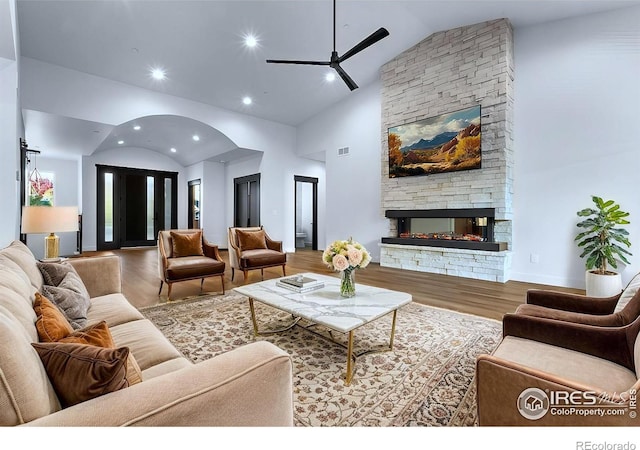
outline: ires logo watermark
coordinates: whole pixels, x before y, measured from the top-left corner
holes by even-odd
[[[530,420],[537,420],[548,414],[559,416],[575,415],[580,416],[620,416],[627,415],[633,419],[637,416],[636,407],[637,403],[636,396],[636,390],[632,389],[619,395],[586,391],[542,390],[538,388],[526,388],[519,396],[517,400],[517,409],[523,417]]]

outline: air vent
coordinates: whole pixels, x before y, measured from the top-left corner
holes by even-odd
[[[349,147],[338,148],[338,156],[348,156],[349,154]]]

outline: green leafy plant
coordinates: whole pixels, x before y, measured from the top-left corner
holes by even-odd
[[[620,210],[620,206],[612,200],[604,201],[601,197],[591,196],[596,208],[586,208],[577,212],[578,217],[588,217],[576,225],[586,230],[577,235],[575,239],[582,250],[581,258],[586,257],[586,266],[587,270],[597,269],[598,274],[612,273],[607,270],[607,265],[617,269],[617,260],[630,264],[625,255],[632,255],[629,251],[619,244],[630,247],[629,234],[627,230],[615,226],[626,225],[630,223],[626,218],[630,214]]]

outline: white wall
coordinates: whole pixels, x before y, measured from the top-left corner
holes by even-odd
[[[640,6],[515,30],[515,150],[516,154],[514,208],[515,212],[512,278],[517,280],[584,288],[584,262],[573,239],[577,233],[577,210],[592,206],[591,194],[618,201],[623,209],[631,213],[629,231],[633,255],[630,267],[622,267],[623,283],[640,270],[640,207],[637,178],[640,168],[637,131],[640,100]],[[539,256],[539,263],[531,263],[531,254]]]
[[[225,213],[227,194],[225,188],[225,168],[223,164],[208,161],[204,161],[201,185],[201,222],[205,237],[213,244],[218,245],[220,249],[227,248],[227,227],[224,213]]]
[[[79,161],[67,159],[47,158],[42,156],[46,150],[43,150],[42,154],[38,155],[36,159],[31,161],[36,163],[36,167],[41,174],[46,173],[53,173],[54,177],[54,206],[78,206],[80,211],[79,186]],[[77,236],[76,232],[58,233],[60,241],[60,255],[65,256],[75,254],[77,246]],[[45,235],[27,235],[27,245],[38,259],[44,258],[44,239]]]
[[[283,147],[280,151],[262,154],[261,156],[227,163],[225,175],[226,191],[227,226],[233,226],[234,218],[233,212],[234,204],[233,179],[257,173],[261,173],[260,188],[261,206],[260,221],[271,238],[283,242],[283,249],[287,252],[295,252],[295,175],[302,176],[315,177],[319,179],[318,188],[318,248],[325,246],[325,163],[298,156],[291,148]]]
[[[0,220],[0,247],[7,245],[19,236],[19,219],[20,215],[19,186],[17,179],[17,172],[20,166],[19,159],[19,138],[24,135],[22,129],[20,101],[18,92],[19,82],[19,51],[15,10],[15,0],[1,0],[0,5],[0,22],[3,26],[0,32],[0,47],[2,51],[0,55],[0,158],[2,162],[0,166],[0,211],[2,211],[2,220]]]
[[[97,192],[96,175],[96,164],[164,171],[178,172],[178,228],[186,228],[187,220],[187,183],[185,168],[169,157],[148,149],[124,147],[100,152],[82,159],[82,182],[83,196],[82,203],[83,225],[83,251],[96,250],[97,241],[96,230],[97,226],[96,219]]]
[[[301,153],[310,154],[326,152],[326,210],[322,215],[325,219],[326,227],[325,236],[327,242],[318,247],[323,247],[334,240],[352,238],[366,247],[371,254],[374,261],[379,261],[379,245],[381,237],[386,235],[388,225],[380,206],[381,190],[381,108],[380,85],[377,81],[371,85],[354,91],[346,100],[316,116],[298,127],[298,148]],[[337,148],[349,147],[349,156],[337,156]]]

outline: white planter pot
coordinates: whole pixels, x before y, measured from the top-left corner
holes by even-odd
[[[592,297],[608,297],[619,294],[622,290],[621,275],[618,273],[601,275],[590,271],[586,271],[586,295]]]

